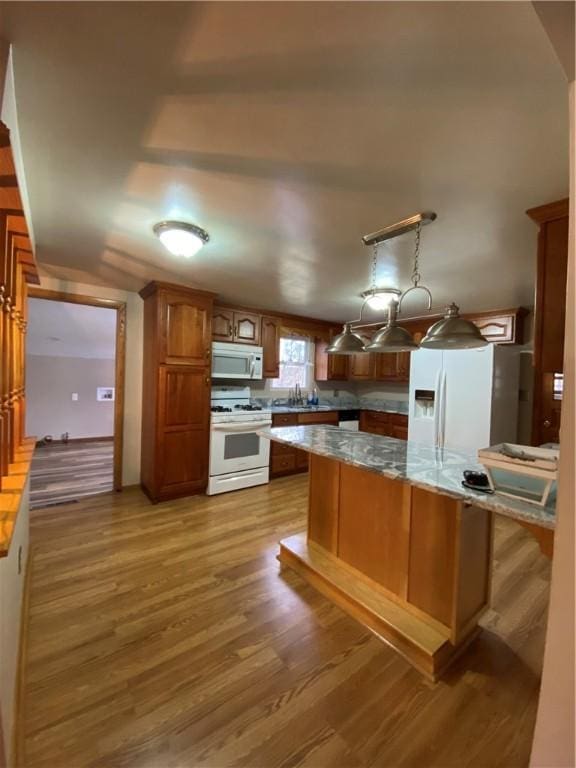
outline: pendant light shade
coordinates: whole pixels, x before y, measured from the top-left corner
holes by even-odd
[[[420,344],[421,348],[447,350],[454,349],[467,349],[485,347],[488,343],[475,324],[459,316],[459,307],[453,302],[446,310],[444,318],[431,326]]]
[[[413,339],[409,332],[397,324],[397,318],[398,302],[393,300],[389,306],[389,313],[388,324],[376,332],[371,341],[366,347],[366,352],[372,352],[379,353],[412,351],[418,349],[418,345]]]
[[[335,337],[330,345],[325,351],[329,354],[339,354],[350,355],[366,352],[362,339],[352,331],[350,323],[346,323],[343,327],[343,332]]]

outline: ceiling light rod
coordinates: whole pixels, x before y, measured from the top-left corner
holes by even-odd
[[[436,212],[422,212],[413,216],[391,225],[380,230],[362,237],[363,243],[368,246],[380,243],[414,230],[420,225],[424,225],[433,222],[437,217]]]

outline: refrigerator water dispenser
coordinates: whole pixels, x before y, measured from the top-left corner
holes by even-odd
[[[414,396],[414,416],[417,418],[433,419],[435,410],[435,390],[416,389]]]

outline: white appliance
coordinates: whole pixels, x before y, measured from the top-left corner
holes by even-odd
[[[338,424],[339,428],[344,429],[350,431],[359,431],[359,411],[355,410],[344,410],[339,412],[339,422]]]
[[[212,379],[262,379],[263,371],[263,347],[242,344],[219,342],[213,342],[212,347]]]
[[[411,354],[408,440],[439,447],[460,450],[476,455],[478,449],[499,443],[516,441],[519,391],[519,355],[515,348],[491,344],[479,349],[446,351],[419,349]]]
[[[269,482],[269,463],[270,441],[259,437],[257,433],[260,429],[270,426],[272,422],[271,410],[250,404],[250,388],[230,387],[219,389],[213,387],[211,401],[210,454],[207,494],[211,495],[267,483]]]

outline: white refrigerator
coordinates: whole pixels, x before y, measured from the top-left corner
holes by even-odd
[[[514,347],[490,344],[483,348],[457,351],[447,351],[419,349],[411,354],[408,440],[442,448],[460,450],[475,455],[479,449],[502,442],[517,442],[517,430],[519,390],[519,353]]]

